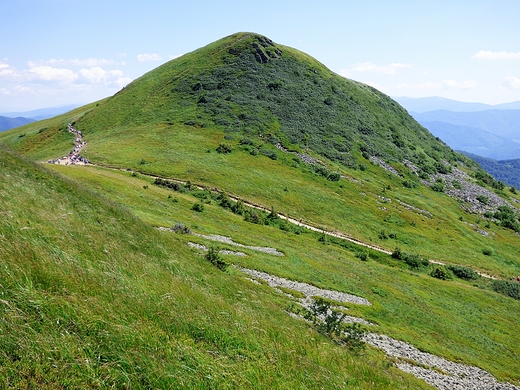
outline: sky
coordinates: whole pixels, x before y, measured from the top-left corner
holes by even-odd
[[[260,33],[278,43],[298,49],[312,56],[337,74],[368,84],[393,97],[421,97],[438,96],[461,101],[497,104],[520,100],[520,0],[322,0],[318,1],[264,0],[260,1],[234,0],[168,0],[0,0],[0,113],[89,103],[112,95],[133,80],[162,64],[226,36],[242,31]]]

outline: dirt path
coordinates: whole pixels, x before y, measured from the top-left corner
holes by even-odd
[[[74,148],[68,155],[53,160],[49,160],[46,162],[51,164],[66,165],[86,165],[90,163],[87,158],[82,156],[81,153],[85,148],[87,146],[87,142],[83,141],[83,136],[82,132],[73,128],[72,124],[68,123],[68,131],[75,135]]]

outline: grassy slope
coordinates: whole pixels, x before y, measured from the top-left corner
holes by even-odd
[[[314,284],[318,286],[352,293],[368,298],[374,305],[370,307],[359,307],[350,304],[349,314],[361,316],[380,325],[375,330],[409,342],[423,350],[482,367],[503,379],[516,379],[520,377],[517,363],[520,356],[515,346],[520,340],[515,330],[520,324],[516,314],[520,306],[520,302],[460,281],[440,281],[423,274],[410,271],[383,255],[379,261],[362,262],[354,256],[359,249],[345,250],[334,245],[324,245],[318,242],[319,235],[308,233],[297,235],[272,228],[244,222],[242,218],[220,208],[214,203],[206,205],[204,213],[193,212],[190,207],[198,200],[189,194],[182,194],[154,186],[147,177],[133,177],[128,173],[92,168],[52,166],[57,170],[104,194],[109,198],[127,205],[146,222],[157,226],[171,226],[177,223],[186,224],[198,233],[229,235],[236,241],[250,245],[274,247],[285,252],[285,257],[275,257],[239,248],[248,253],[249,257],[231,259],[234,263]],[[192,236],[182,236],[178,239],[211,245],[210,241]],[[237,248],[225,246],[232,250]]]
[[[114,97],[58,117],[0,134],[1,141],[38,160],[58,157],[71,150],[73,136],[66,131],[66,124],[76,120],[88,143],[88,157],[97,163],[133,169],[217,187],[324,227],[344,231],[367,242],[373,242],[390,250],[398,246],[405,250],[452,263],[471,265],[487,272],[506,277],[520,274],[520,248],[517,235],[493,225],[491,237],[482,237],[464,222],[479,223],[478,218],[462,212],[457,201],[423,187],[408,189],[402,186],[402,179],[394,177],[363,159],[355,147],[351,152],[356,161],[369,167],[366,171],[349,168],[338,160],[326,160],[331,170],[338,170],[363,182],[330,182],[320,177],[304,164],[295,164],[293,156],[280,153],[277,162],[261,155],[253,156],[249,153],[251,145],[238,145],[241,138],[250,137],[258,149],[272,147],[244,124],[235,125],[227,107],[221,117],[232,125],[207,126],[213,120],[206,108],[193,103],[193,95],[186,100],[168,100],[175,82],[196,75],[209,64],[206,58],[194,52],[158,69],[164,77],[151,73],[140,79],[142,90],[133,84]],[[426,350],[481,366],[502,378],[519,378],[515,347],[520,342],[511,330],[518,329],[517,302],[490,292],[477,289],[466,283],[437,281],[425,275],[412,273],[374,262],[360,263],[351,252],[330,245],[325,247],[315,241],[248,224],[210,205],[202,215],[189,210],[195,199],[176,194],[180,202],[174,204],[167,200],[164,190],[152,187],[145,191],[137,179],[108,172],[53,167],[119,202],[127,204],[135,215],[154,225],[170,225],[176,222],[188,223],[199,232],[226,234],[251,245],[270,245],[286,251],[290,256],[282,259],[251,253],[251,257],[240,260],[244,265],[365,296],[376,304],[370,308],[351,308],[352,312],[380,324],[383,332],[413,343]],[[200,263],[196,268],[184,285],[197,285],[197,299],[224,301],[235,297],[225,282],[220,283],[220,274],[210,279],[203,275],[209,269]],[[165,248],[159,260],[173,249],[182,258],[201,261],[178,244],[187,239],[156,234],[137,222],[143,229],[142,237],[150,236]],[[261,123],[288,146],[297,150],[302,147],[289,142],[280,131],[280,122],[265,114]],[[396,203],[397,199],[433,213],[432,219],[407,211]],[[99,245],[88,255],[97,258],[102,253],[106,232],[102,231],[94,238]],[[201,313],[194,309],[190,313],[197,328],[207,329]],[[232,154],[222,155],[214,151],[221,141],[234,147]],[[397,234],[396,240],[380,240],[377,235],[383,229]],[[321,65],[298,52],[283,48],[286,52],[305,57],[319,72],[324,72]],[[253,298],[282,308],[277,297]],[[204,51],[226,53],[220,43],[207,46]],[[19,212],[31,212],[28,221],[39,214],[22,202]],[[87,321],[89,308],[83,307],[76,321]],[[12,242],[19,242],[29,230],[18,231]],[[265,317],[283,327],[287,319]],[[200,279],[215,287],[208,291],[199,284]],[[174,309],[186,310],[187,304],[174,302]],[[263,371],[262,359],[258,358],[252,365]],[[493,248],[493,256],[483,256],[482,249]],[[50,244],[60,235],[54,231],[48,235]],[[128,359],[125,348],[115,359]],[[386,203],[376,196],[392,197],[392,203]],[[87,226],[99,228],[89,215]],[[156,265],[153,255],[141,259]],[[114,223],[113,233],[126,228]],[[224,327],[222,318],[211,331]],[[432,154],[432,144],[426,143],[423,148]],[[232,371],[245,368],[235,361]],[[155,273],[155,277],[170,279],[163,273]],[[240,339],[248,345],[250,333]],[[330,372],[339,372],[346,368],[337,366]],[[390,158],[396,150],[385,148]],[[322,349],[312,359],[321,360]],[[130,367],[135,367],[137,360],[132,356]],[[74,346],[80,351],[85,339]],[[154,301],[142,293],[139,299]],[[52,204],[46,204],[48,215],[53,208]],[[127,248],[119,248],[120,253],[132,252]],[[80,230],[80,221],[75,217],[76,228]],[[402,166],[394,164],[396,168],[406,173]],[[40,229],[46,229],[43,216]],[[110,383],[111,374],[102,377]],[[130,378],[137,378],[138,374],[132,371]],[[228,37],[228,45],[237,43]],[[195,125],[184,124],[189,118]],[[148,95],[143,90],[158,91]],[[294,341],[284,339],[284,346]],[[354,82],[354,89],[363,87]]]
[[[450,159],[454,156],[385,96],[361,84],[339,78],[312,58],[293,49],[278,45],[284,55],[268,64],[249,64],[250,56],[230,58],[229,47],[247,53],[252,37],[246,33],[228,37],[164,65],[140,78],[113,97],[54,119],[40,122],[0,135],[0,140],[36,159],[55,158],[71,149],[73,136],[66,133],[66,123],[75,120],[88,142],[88,157],[95,163],[134,169],[163,176],[181,178],[209,186],[215,186],[297,217],[302,217],[318,225],[347,232],[360,239],[373,242],[390,250],[398,246],[409,252],[419,252],[425,256],[452,263],[471,265],[490,273],[509,277],[520,273],[518,237],[495,226],[492,236],[484,238],[458,218],[474,224],[480,220],[462,212],[457,202],[424,188],[407,189],[402,186],[402,178],[392,177],[360,156],[357,144],[362,144],[390,158],[419,156],[421,148],[430,155]],[[270,134],[297,150],[302,147],[289,141],[303,131],[313,135],[312,130],[317,132],[309,141],[311,149],[325,144],[326,149],[334,149],[338,142],[352,147],[348,160],[367,166],[368,171],[349,168],[339,161],[326,160],[330,168],[362,180],[362,184],[345,181],[333,183],[320,178],[304,165],[294,161],[293,156],[278,152],[279,160],[275,162],[261,155],[251,156],[248,150],[274,148],[264,141]],[[335,132],[327,121],[322,127],[311,121],[318,103],[326,115],[329,106],[322,101],[329,95],[312,95],[313,90],[325,92],[325,86],[335,93],[331,112],[346,113],[340,118],[333,118],[335,124],[345,124],[345,132]],[[278,73],[285,93],[256,99],[249,87],[269,83]],[[215,78],[223,69],[231,69],[243,77],[242,88],[233,92],[231,101],[217,95],[231,90],[226,77]],[[298,111],[293,102],[298,88],[312,81],[306,108],[309,112]],[[395,203],[397,199],[431,212],[435,217],[431,220],[405,211]],[[267,113],[262,102],[284,108],[288,103],[296,118],[285,118],[282,112]],[[229,155],[214,153],[220,142],[229,143],[235,150]],[[397,234],[397,240],[381,241],[378,237],[381,229]],[[405,146],[396,148],[390,128],[397,129]],[[377,195],[394,199],[391,205],[379,205]],[[208,97],[204,107],[196,103],[196,93]],[[482,250],[488,247],[494,249],[495,257],[482,256]],[[369,136],[360,130],[358,120],[368,125]],[[241,70],[244,62],[256,70],[251,73]],[[238,145],[246,136],[254,145]],[[215,79],[224,81],[222,88],[212,86]],[[408,178],[407,170],[398,164],[393,164]],[[290,69],[300,72],[298,77],[287,75]],[[200,78],[203,89],[192,91]],[[217,115],[209,115],[214,107],[222,109]],[[265,77],[260,80],[249,80],[257,73]],[[239,97],[248,104],[232,101]]]
[[[0,205],[1,296],[0,307],[0,376],[3,386],[13,388],[102,387],[265,388],[340,388],[348,384],[356,388],[427,388],[414,379],[393,369],[380,354],[371,350],[360,359],[322,338],[301,321],[293,319],[283,312],[289,300],[264,286],[253,285],[237,272],[223,273],[192,252],[177,236],[160,232],[143,223],[124,209],[92,193],[82,186],[63,179],[0,149]]]

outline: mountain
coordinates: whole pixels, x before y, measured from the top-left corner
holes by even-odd
[[[444,110],[438,110],[429,112],[413,113],[414,118],[453,148],[499,160],[520,158],[520,110],[490,110],[471,112],[455,112]]]
[[[0,113],[1,115],[12,118],[17,117],[22,117],[29,118],[35,120],[40,120],[50,118],[67,112],[80,106],[78,103],[73,105],[69,105],[57,107],[52,107],[39,109],[23,112],[14,112]]]
[[[21,126],[30,123],[35,121],[32,119],[27,118],[23,117],[10,118],[8,117],[0,116],[0,132],[13,128]]]
[[[520,188],[520,159],[510,160],[503,160],[499,161],[487,158],[477,155],[465,152],[462,152],[467,156],[478,163],[482,168],[496,179],[502,181],[508,185],[516,188]]]
[[[520,197],[484,172],[475,162],[451,149],[420,125],[398,103],[371,87],[340,77],[304,53],[253,33],[237,33],[177,58],[140,77],[112,97],[0,134],[0,210],[1,296],[0,373],[7,387],[258,388],[479,388],[512,388],[519,383],[518,361],[520,293],[511,278],[520,274],[520,258],[518,205]],[[63,159],[78,143],[90,166],[70,165]]]
[[[494,109],[497,110],[509,110],[513,109],[516,110],[520,109],[520,101],[495,105],[473,102],[462,102],[450,99],[439,97],[425,97],[421,98],[399,97],[392,97],[410,112],[422,113],[432,111],[444,110],[456,112],[472,112],[490,110]]]

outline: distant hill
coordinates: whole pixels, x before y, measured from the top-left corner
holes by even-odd
[[[24,117],[17,117],[15,118],[0,116],[0,132],[24,125],[35,121],[36,120],[32,119]]]
[[[409,111],[412,112],[421,113],[430,111],[445,110],[457,112],[471,112],[488,110],[493,109],[505,110],[512,109],[520,109],[520,101],[495,105],[473,102],[464,102],[438,97],[411,98],[409,97],[393,97],[394,99]]]
[[[441,139],[454,149],[497,160],[506,160],[520,158],[520,101],[495,105],[479,103],[462,102],[438,97],[415,98],[403,97],[396,97],[395,100],[405,107],[413,117],[433,134]]]
[[[503,160],[499,161],[466,152],[461,152],[479,164],[479,165],[496,179],[501,181],[510,186],[514,186],[515,188],[520,189],[520,159],[508,160]]]
[[[80,104],[75,104],[73,105],[69,105],[57,107],[44,108],[23,112],[14,112],[0,113],[3,116],[12,118],[17,117],[22,117],[29,118],[35,120],[40,120],[50,118],[67,112],[71,110],[80,106]]]

